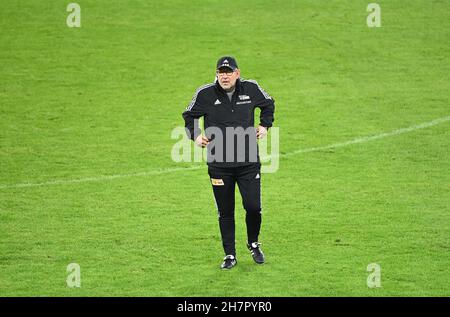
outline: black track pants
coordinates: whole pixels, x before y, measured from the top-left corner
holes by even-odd
[[[249,166],[230,168],[226,168],[208,167],[208,173],[210,177],[218,212],[220,229],[224,250],[226,255],[236,255],[235,244],[235,220],[234,216],[235,206],[235,185],[237,182],[242,198],[243,206],[246,211],[246,217],[247,235],[248,243],[257,242],[260,231],[261,223],[261,181],[260,164],[254,164]]]

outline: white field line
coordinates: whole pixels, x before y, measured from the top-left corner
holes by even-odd
[[[6,185],[0,185],[0,189],[19,188],[69,184],[110,180],[121,178],[159,175],[184,171],[200,169],[205,166],[198,165],[185,168],[170,168],[144,172],[98,176],[75,179],[65,179],[49,181],[38,183],[22,183]],[[450,121],[450,115],[427,122],[405,128],[401,128],[390,132],[386,132],[371,136],[361,137],[350,140],[345,142],[337,143],[325,146],[302,149],[299,149],[292,152],[278,155],[281,157],[286,157],[304,153],[319,151],[335,148],[343,147],[355,144],[368,142],[392,136],[398,135],[433,126]],[[272,155],[273,158],[276,155]]]
[[[203,166],[193,166],[185,168],[170,168],[152,171],[134,173],[122,174],[109,175],[90,177],[75,179],[65,179],[49,181],[38,183],[21,183],[9,185],[0,185],[0,189],[15,188],[35,187],[40,186],[58,185],[65,184],[70,184],[88,182],[93,182],[97,181],[110,180],[120,178],[134,177],[147,176],[159,175],[164,174],[175,172],[193,170],[201,168]]]
[[[333,144],[325,146],[309,148],[305,149],[299,149],[292,152],[278,155],[281,157],[286,157],[298,154],[318,151],[342,147],[346,146],[360,143],[364,143],[388,137],[402,134],[410,132],[421,129],[427,128],[445,122],[450,121],[450,116],[447,116],[427,122],[405,128],[394,130],[390,132],[386,132],[371,136],[361,137],[357,138],[347,141]]]

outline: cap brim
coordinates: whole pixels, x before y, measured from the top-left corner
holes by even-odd
[[[231,69],[233,71],[237,69],[238,68],[233,68],[232,66],[224,64],[220,65],[216,68],[218,69],[226,67],[227,68]]]

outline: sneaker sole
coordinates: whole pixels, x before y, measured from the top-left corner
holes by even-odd
[[[219,269],[224,270],[229,270],[233,269],[236,265],[233,266],[229,268],[222,267]]]
[[[220,269],[225,270],[230,270],[236,266],[237,265],[237,261],[233,266],[228,268],[220,266]]]

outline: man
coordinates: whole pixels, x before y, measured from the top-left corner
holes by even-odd
[[[246,211],[247,245],[255,262],[259,264],[264,263],[264,256],[258,239],[261,225],[261,166],[258,153],[257,140],[264,137],[274,121],[274,101],[254,80],[244,80],[240,78],[240,72],[236,60],[230,56],[225,56],[218,60],[216,68],[216,78],[215,82],[201,87],[197,90],[191,102],[183,114],[187,134],[199,147],[208,147],[208,173],[210,177],[219,217],[219,224],[225,256],[221,268],[226,269],[231,269],[237,264],[235,244],[235,221],[234,217],[235,203],[235,186],[237,182],[242,198],[243,206]],[[261,109],[259,125],[255,131],[254,124],[254,109],[257,107]],[[197,122],[199,117],[204,117],[205,134],[203,136]]]

